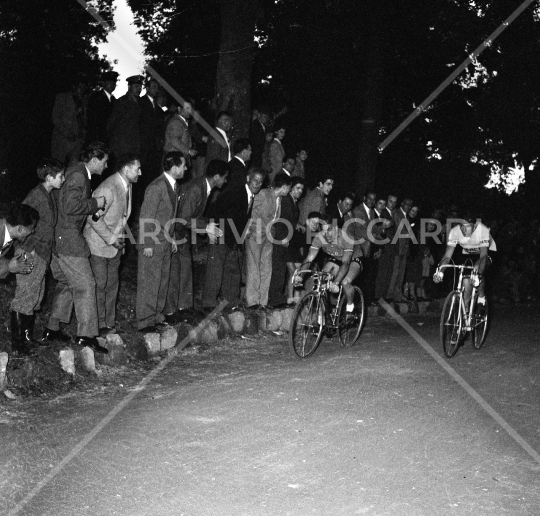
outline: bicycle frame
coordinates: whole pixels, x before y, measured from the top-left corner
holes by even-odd
[[[438,267],[437,271],[441,271],[446,268],[458,269],[459,273],[457,285],[454,289],[459,295],[460,308],[459,313],[459,323],[462,324],[465,331],[470,331],[474,330],[472,319],[476,302],[478,288],[474,286],[474,279],[478,277],[478,273],[473,265],[464,265],[446,264]],[[471,271],[469,284],[471,288],[471,295],[470,299],[469,310],[466,310],[465,301],[465,287],[464,282],[466,269]]]
[[[291,280],[293,284],[297,276],[301,276],[303,274],[311,274],[314,280],[314,284],[312,290],[317,294],[318,302],[322,301],[325,305],[325,312],[327,321],[324,321],[325,326],[337,327],[337,323],[339,314],[337,307],[338,307],[343,294],[343,286],[340,285],[335,309],[330,309],[331,304],[329,298],[329,288],[330,282],[334,279],[331,273],[324,271],[318,271],[304,270],[302,271],[295,271]],[[326,324],[328,320],[330,324]]]

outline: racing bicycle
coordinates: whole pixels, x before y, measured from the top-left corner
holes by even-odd
[[[471,335],[473,347],[478,350],[484,345],[490,321],[488,300],[481,311],[480,306],[477,302],[478,273],[472,265],[463,265],[447,264],[438,267],[437,273],[446,268],[453,268],[455,289],[448,294],[444,303],[440,321],[440,337],[445,355],[450,358],[454,356],[469,334]],[[472,289],[469,304],[466,307],[465,296],[467,288]],[[469,287],[465,285],[464,278],[470,278]]]
[[[329,286],[334,277],[326,271],[306,271],[296,271],[293,276],[292,281],[304,274],[311,274],[313,281],[313,290],[304,295],[296,307],[292,317],[289,335],[290,343],[293,351],[299,358],[307,358],[315,352],[325,334],[332,338],[337,332],[342,346],[351,347],[356,343],[362,331],[365,320],[365,306],[363,294],[359,287],[354,286],[354,309],[351,313],[346,311],[347,299],[341,284],[340,286],[335,306],[331,303]]]

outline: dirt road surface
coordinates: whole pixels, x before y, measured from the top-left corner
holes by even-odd
[[[146,387],[137,387],[148,371],[128,371],[112,377],[110,384],[89,392],[75,392],[54,400],[1,402],[0,514],[48,516],[116,515],[129,516],[220,516],[395,515],[399,516],[476,515],[540,515],[540,464],[514,437],[519,436],[531,449],[540,452],[539,374],[540,370],[539,306],[499,307],[485,347],[476,352],[468,341],[448,363],[471,387],[470,393],[395,321],[385,317],[368,320],[359,345],[349,349],[340,348],[338,340],[325,340],[311,359],[296,360],[289,351],[286,336],[226,341],[211,349],[187,349],[171,361]],[[439,355],[437,315],[409,316],[406,320]],[[488,404],[515,433],[513,437],[485,409]],[[486,406],[470,395],[475,392]],[[128,395],[134,399],[120,406]]]

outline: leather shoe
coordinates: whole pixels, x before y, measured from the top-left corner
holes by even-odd
[[[75,343],[79,345],[84,346],[90,347],[93,351],[104,354],[108,354],[108,349],[100,345],[96,337],[78,336],[75,339]]]
[[[162,332],[166,330],[172,326],[165,321],[157,323],[153,326],[158,329],[158,331]]]
[[[65,333],[60,330],[52,330],[46,327],[43,333],[43,339],[41,340],[46,340],[53,341],[55,340],[63,342],[67,342],[71,340],[71,337]]]
[[[105,327],[99,328],[99,336],[102,337],[115,332],[115,328],[114,327],[110,327],[106,326]]]
[[[165,322],[169,325],[173,325],[178,324],[178,323],[183,321],[183,319],[179,312],[178,311],[171,314],[164,314],[164,318]]]
[[[285,309],[294,306],[293,304],[285,303],[279,303],[279,304],[271,306],[269,306],[269,308],[278,309]]]

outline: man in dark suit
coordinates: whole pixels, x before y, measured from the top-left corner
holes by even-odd
[[[351,212],[353,208],[356,198],[353,192],[346,192],[338,202],[332,209],[328,208],[327,211],[328,215],[332,221],[332,223],[337,223],[338,228],[343,228],[346,221],[353,217]]]
[[[291,241],[294,235],[298,223],[299,215],[298,201],[302,195],[304,188],[304,182],[302,178],[296,177],[292,177],[291,189],[289,194],[282,198],[280,217],[273,227],[272,260],[272,270],[269,290],[268,301],[269,306],[276,308],[282,308],[287,306],[287,293],[285,289],[287,266],[287,252]]]
[[[201,178],[195,178],[182,187],[178,201],[177,221],[175,234],[177,241],[178,252],[173,257],[171,265],[170,282],[165,309],[165,321],[174,324],[185,317],[193,308],[193,286],[191,245],[194,241],[196,232],[205,233],[216,238],[222,237],[223,233],[217,225],[203,216],[209,195],[214,188],[220,188],[226,183],[229,170],[227,164],[219,160],[213,160],[207,165],[205,177]]]
[[[234,158],[228,163],[229,167],[229,175],[227,184],[224,188],[225,191],[234,187],[244,187],[246,183],[246,179],[248,171],[247,163],[249,162],[252,155],[252,148],[250,142],[247,138],[240,138],[234,142],[233,146]]]
[[[224,238],[217,242],[211,242],[208,254],[202,303],[205,310],[211,310],[217,305],[219,296],[228,302],[227,309],[235,309],[240,303],[240,290],[243,253],[244,231],[251,216],[254,199],[261,189],[264,179],[264,174],[260,171],[253,171],[247,178],[247,183],[241,184],[237,182],[227,187],[211,207],[209,217],[219,220],[224,226]]]
[[[162,331],[167,326],[163,312],[166,303],[170,277],[171,255],[177,252],[177,248],[174,238],[174,226],[172,222],[176,215],[178,203],[178,192],[177,181],[183,177],[187,169],[185,157],[179,152],[169,152],[164,155],[162,162],[163,173],[150,183],[146,190],[140,213],[139,232],[139,241],[136,312],[138,331],[145,333]]]
[[[139,154],[141,149],[140,144],[141,137],[140,124],[140,108],[138,100],[142,90],[143,80],[142,76],[137,75],[127,78],[128,90],[126,94],[118,99],[114,104],[111,116],[108,123],[107,132],[109,138],[111,155],[113,159],[117,160],[124,154],[132,153]]]
[[[146,95],[138,98],[140,113],[140,156],[142,169],[145,173],[141,179],[142,187],[148,184],[159,175],[161,167],[161,160],[163,145],[164,121],[164,112],[158,104],[157,100],[159,93],[159,83],[153,78],[148,78],[146,85]],[[168,149],[171,150],[179,150],[177,149]]]
[[[87,127],[86,142],[89,143],[96,141],[100,141],[108,144],[107,125],[113,109],[113,106],[116,100],[112,94],[116,88],[118,77],[118,73],[111,71],[102,74],[101,79],[103,86],[89,96],[86,112],[87,118]]]
[[[375,299],[386,298],[391,301],[391,297],[387,294],[392,274],[395,252],[395,247],[391,243],[395,234],[395,228],[393,214],[397,205],[397,196],[390,194],[387,198],[386,205],[381,214],[381,218],[388,220],[386,231],[386,237],[387,241],[382,248],[382,254],[379,260],[375,290]]]
[[[217,114],[215,132],[208,137],[207,148],[205,165],[207,166],[213,160],[219,160],[226,163],[230,161],[232,157],[232,152],[230,138],[228,133],[231,129],[233,119],[232,114],[226,111],[222,111]]]
[[[64,182],[64,166],[56,160],[44,158],[37,168],[37,175],[40,180],[40,184],[30,191],[22,203],[33,207],[39,214],[39,219],[34,232],[20,245],[33,265],[31,273],[24,275],[17,275],[17,283],[14,297],[11,303],[11,322],[12,342],[19,341],[20,345],[36,346],[40,344],[33,339],[35,316],[35,311],[40,309],[45,290],[45,275],[51,259],[51,255],[54,242],[54,230],[57,218],[57,211],[52,192],[60,188]]]
[[[250,128],[250,140],[252,147],[253,154],[252,155],[252,165],[255,167],[262,168],[262,159],[266,141],[266,133],[268,128],[269,116],[268,109],[263,106],[258,108],[254,118],[251,123]]]
[[[104,144],[97,142],[87,146],[81,155],[82,160],[67,169],[65,175],[65,183],[62,189],[58,190],[57,202],[58,214],[55,230],[55,246],[52,257],[51,266],[52,273],[57,282],[50,317],[44,332],[44,340],[54,340],[69,341],[70,337],[60,330],[60,322],[69,323],[74,307],[77,319],[77,330],[76,343],[90,348],[97,352],[104,353],[109,352],[97,342],[96,337],[99,333],[95,289],[95,282],[89,259],[90,255],[89,248],[83,236],[83,228],[88,215],[94,214],[105,207],[105,197],[91,198],[90,179],[92,174],[101,175],[107,166],[108,152]]]
[[[141,172],[141,165],[138,155],[128,155],[122,157],[117,166],[117,172],[105,180],[93,193],[93,197],[105,196],[106,204],[98,219],[92,216],[88,217],[83,233],[90,249],[90,262],[96,283],[96,292],[99,332],[101,336],[114,332],[115,327],[116,304],[119,285],[119,273],[120,261],[124,251],[127,222],[131,212],[132,198],[132,184],[137,182]]]
[[[354,240],[355,246],[359,246],[362,250],[362,261],[363,265],[362,286],[366,302],[371,302],[374,295],[374,269],[372,255],[372,243],[373,239],[371,222],[376,218],[373,209],[376,199],[376,193],[372,191],[367,191],[363,198],[363,202],[354,208],[351,213],[351,223],[344,223],[348,233]]]
[[[394,245],[394,261],[392,269],[392,273],[387,293],[387,297],[392,298],[396,301],[402,301],[404,296],[402,290],[405,274],[407,258],[412,230],[408,221],[407,216],[411,208],[413,203],[411,199],[405,198],[401,203],[400,208],[395,210],[393,216],[395,228],[395,240],[397,240]]]
[[[24,204],[11,206],[5,218],[0,218],[0,279],[7,277],[10,273],[16,274],[18,278],[32,273],[34,268],[32,257],[27,255],[22,248],[15,249],[14,242],[22,243],[33,233],[39,220],[39,213],[31,206]],[[11,339],[12,351],[25,355],[30,353],[30,343],[22,338],[19,320],[12,311],[11,318]]]

